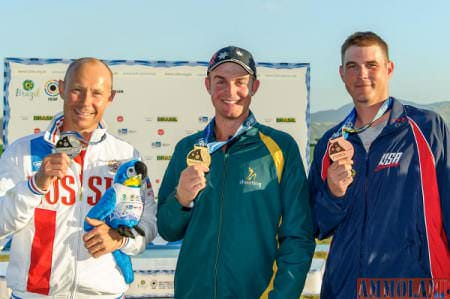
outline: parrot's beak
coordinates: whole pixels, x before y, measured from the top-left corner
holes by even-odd
[[[140,187],[141,185],[142,180],[142,176],[140,173],[139,175],[131,177],[124,181],[124,185],[130,187]]]

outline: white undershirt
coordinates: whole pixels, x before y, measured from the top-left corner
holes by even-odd
[[[374,126],[372,126],[360,133],[358,135],[361,140],[366,151],[367,152],[368,152],[371,144],[381,132],[386,125],[388,120],[386,118],[386,120]]]

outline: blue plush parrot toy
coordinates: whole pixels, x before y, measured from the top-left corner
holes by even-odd
[[[113,186],[106,190],[99,202],[88,212],[87,217],[104,221],[108,225],[119,232],[122,236],[134,238],[131,228],[134,228],[141,236],[145,234],[143,230],[137,226],[142,214],[144,205],[141,190],[142,183],[143,185],[147,177],[147,169],[145,164],[138,160],[132,160],[122,164],[118,169],[114,178]],[[115,250],[112,254],[118,266],[121,270],[126,283],[129,284],[135,280],[130,257],[126,254],[119,250]],[[89,231],[94,228],[85,221],[84,226],[84,231]]]

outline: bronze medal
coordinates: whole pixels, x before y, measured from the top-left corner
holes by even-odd
[[[351,159],[353,157],[354,151],[353,145],[348,141],[343,138],[342,136],[337,138],[329,140],[328,147],[329,157],[333,162],[342,159],[347,158]]]
[[[186,162],[188,166],[197,165],[203,165],[207,167],[209,167],[211,162],[211,157],[208,151],[208,147],[202,146],[194,145],[194,149],[189,152],[186,158]]]
[[[81,142],[72,134],[68,134],[62,133],[59,140],[57,142],[55,148],[55,152],[58,153],[66,153],[70,158],[74,158],[75,157],[81,152],[82,148]]]

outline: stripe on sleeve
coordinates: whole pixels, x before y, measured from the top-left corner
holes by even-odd
[[[418,125],[409,117],[409,122],[413,132],[418,152],[422,191],[424,216],[426,231],[431,274],[433,278],[446,278],[450,277],[450,252],[448,249],[448,241],[444,230],[443,223],[441,206],[435,166],[435,159],[431,150],[430,146],[427,141]]]

